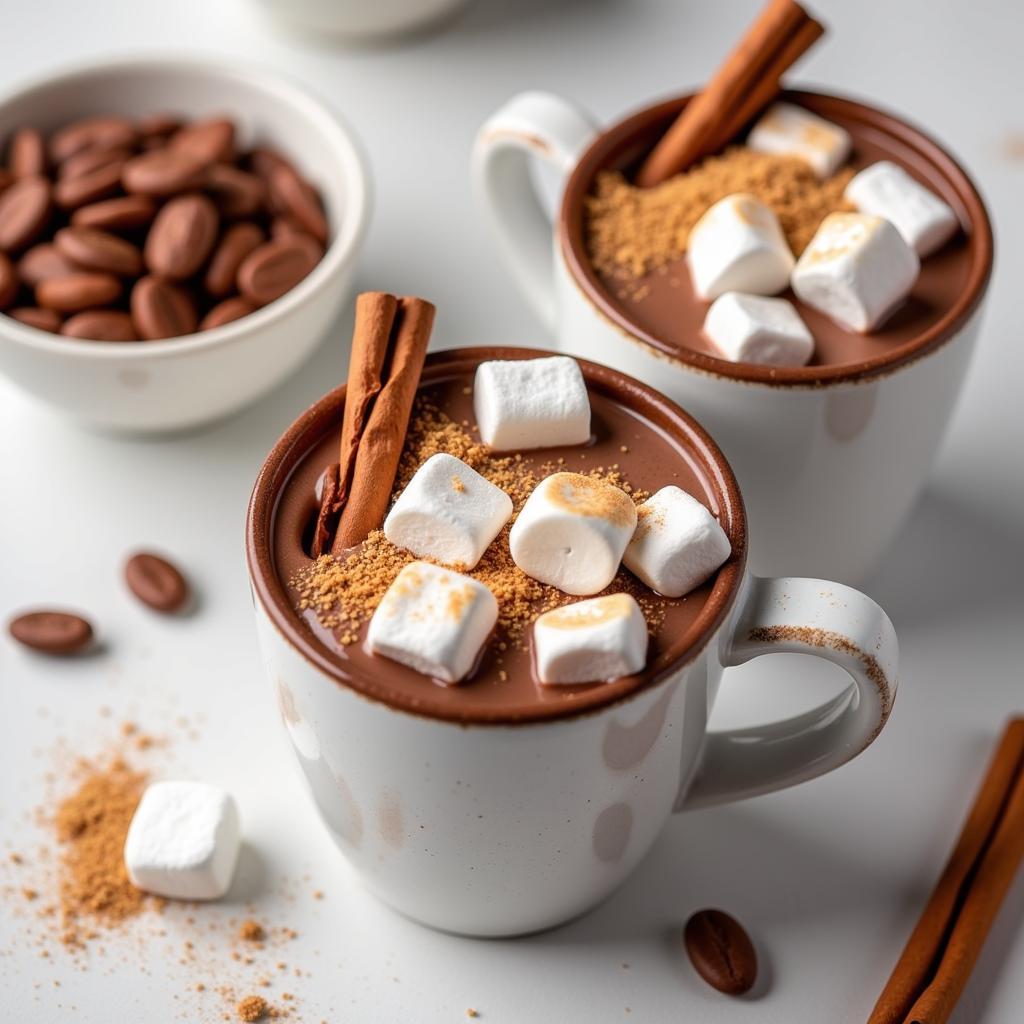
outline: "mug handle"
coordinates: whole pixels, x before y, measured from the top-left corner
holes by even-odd
[[[504,258],[526,298],[547,328],[554,330],[556,318],[552,222],[540,201],[530,175],[530,158],[541,158],[559,171],[563,181],[573,169],[581,152],[588,146],[598,131],[592,119],[579,108],[552,94],[534,91],[517,94],[485,121],[478,133],[473,148],[472,173],[475,193]]]
[[[840,695],[812,710],[780,722],[736,730],[708,733],[692,785],[683,793],[676,810],[686,810],[742,799],[782,788],[819,776],[849,761],[873,741],[887,721],[895,697],[898,643],[891,621],[878,604],[855,589],[813,578],[751,578],[744,602],[722,655],[722,665],[739,665],[759,656],[777,653],[809,654],[840,666],[851,676],[851,684]]]

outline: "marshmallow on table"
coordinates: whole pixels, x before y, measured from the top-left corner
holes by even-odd
[[[859,172],[847,185],[844,195],[861,212],[883,217],[893,223],[904,239],[923,258],[941,247],[956,232],[959,222],[954,210],[930,190],[922,185],[901,167],[889,161],[880,161]]]
[[[488,546],[511,516],[514,507],[508,495],[459,459],[447,453],[439,453],[430,457],[418,470],[398,498],[385,519],[383,531],[388,540],[419,558],[430,558],[447,565],[467,569],[474,567]]]
[[[528,497],[509,535],[510,551],[515,564],[531,577],[573,595],[595,595],[610,583],[618,570],[623,552],[636,526],[637,516],[634,503],[621,489],[609,483],[576,473],[560,472],[545,478]]]
[[[754,126],[747,139],[748,147],[759,152],[776,155],[789,155],[805,160],[821,179],[831,176],[846,162],[852,147],[850,135],[843,128],[793,104],[780,102],[772,105]]]
[[[736,193],[720,200],[709,208],[691,230],[688,241],[688,262],[695,290],[703,299],[713,299],[729,290],[768,295],[786,289],[794,263],[794,259],[773,210],[750,194]]]
[[[629,594],[617,593],[563,606],[538,617],[533,628],[534,652],[538,678],[543,684],[575,684],[591,682],[607,682],[639,672],[645,666],[648,641],[646,622],[637,602]]]
[[[478,580],[425,562],[414,562],[402,569],[371,618],[367,634],[367,644],[370,652],[404,664],[423,674],[451,683],[458,682],[470,672],[481,648],[497,621],[498,604],[490,590]]]
[[[207,900],[219,898],[228,890],[236,866],[240,845],[240,825],[236,805],[230,794],[215,786],[199,782],[165,781],[152,784],[145,790],[131,821],[124,848],[124,860],[130,880],[137,888],[161,896],[185,900]]]
[[[728,559],[731,553],[731,544],[719,522],[701,502],[677,486],[672,485],[661,488],[638,508],[638,527],[624,554],[623,561],[626,567],[656,592],[670,598],[681,597],[702,583]]]
[[[732,361],[777,366],[801,366],[807,363],[814,351],[814,338],[791,303],[784,299],[757,296],[736,292],[727,292],[714,301],[707,312],[703,327],[705,333],[725,357]]]
[[[474,410],[482,441],[493,449],[503,450],[540,448],[586,443],[590,436],[590,403],[582,372],[574,359],[563,355],[530,360],[488,361],[478,365],[474,385]]]
[[[891,223],[883,218],[863,213],[833,213],[825,218],[794,268],[791,284],[796,295],[807,304],[854,332],[867,332],[879,325],[910,292],[918,276],[920,265],[917,255]]]

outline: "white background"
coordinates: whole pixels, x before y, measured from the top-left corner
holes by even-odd
[[[301,933],[279,957],[313,974],[270,989],[295,991],[300,1021],[460,1021],[473,1005],[487,1022],[670,1021],[858,1024],[865,1020],[947,854],[1004,718],[1024,704],[1024,558],[1022,282],[1024,278],[1024,129],[1021,8],[1011,3],[920,0],[817,3],[833,29],[800,69],[801,81],[862,95],[927,126],[965,160],[991,204],[997,231],[997,268],[978,355],[931,482],[882,571],[865,586],[895,620],[904,654],[900,692],[890,724],[869,752],[834,775],[778,795],[676,819],[629,883],[589,917],[545,935],[515,942],[479,942],[432,934],[375,905],[351,880],[301,792],[256,655],[241,547],[245,502],[261,459],[287,422],[343,376],[350,312],[309,364],[272,396],[223,426],[172,441],[136,442],[86,434],[0,384],[0,616],[34,603],[62,602],[86,609],[102,629],[104,652],[67,665],[31,658],[0,637],[0,849],[30,850],[41,835],[30,820],[59,736],[83,753],[99,750],[126,717],[171,737],[175,773],[219,781],[238,794],[248,842],[241,876],[226,907],[203,910],[198,926],[242,912],[239,903],[251,898],[258,916]],[[196,50],[248,58],[287,72],[324,97],[355,125],[371,158],[377,202],[358,285],[424,295],[438,304],[437,346],[547,341],[497,263],[468,193],[467,157],[475,128],[510,93],[532,86],[576,97],[602,119],[703,80],[758,5],[752,1],[482,0],[443,31],[395,47],[353,51],[286,37],[243,0],[179,0],[168,3],[1,0],[2,86],[82,57]],[[15,897],[0,904],[0,1003],[5,1021],[219,1020],[226,1003],[217,993],[188,994],[199,974],[176,961],[193,929],[172,913],[163,938],[113,938],[83,972],[60,951],[45,959],[29,939],[32,914]],[[731,1002],[700,983],[681,954],[680,926],[695,908],[727,907],[748,925],[762,953],[762,979],[751,998]],[[957,1015],[958,1024],[1019,1022],[1024,994],[1024,881],[1021,877],[1002,911]],[[820,669],[780,657],[733,673],[715,713],[718,726],[785,715],[821,693]],[[202,596],[199,610],[184,621],[162,621],[132,603],[119,583],[121,555],[143,543],[166,549],[187,568]],[[207,953],[206,972],[248,991],[255,974],[226,959]],[[194,741],[176,721],[183,714],[198,732]]]

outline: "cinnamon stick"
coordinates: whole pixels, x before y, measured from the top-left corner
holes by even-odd
[[[782,74],[823,32],[822,26],[811,18],[795,0],[770,0],[766,6],[702,91],[689,102],[645,160],[637,174],[636,181],[641,187],[652,187],[666,180],[703,156],[715,151],[777,94]],[[756,94],[758,106],[754,106],[753,98]],[[726,126],[734,128],[726,135]],[[817,27],[806,28],[809,22]],[[746,116],[738,121],[740,112]]]
[[[335,556],[362,542],[372,530],[380,526],[387,508],[399,461],[435,315],[435,307],[425,300],[409,297],[399,298],[392,334],[393,340],[383,385],[373,404],[358,444],[347,494],[331,549]]]
[[[993,920],[1024,854],[1024,717],[1009,721],[947,864],[870,1017],[869,1024],[942,1024],[948,1019],[968,979]]]
[[[328,466],[323,475],[320,508],[315,526],[311,547],[312,558],[317,559],[330,550],[340,508],[338,501],[339,485],[339,464],[335,463]]]

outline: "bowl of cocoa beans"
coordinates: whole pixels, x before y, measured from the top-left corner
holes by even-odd
[[[136,433],[176,431],[220,419],[255,401],[297,369],[319,344],[350,294],[354,267],[367,224],[371,200],[364,162],[356,139],[338,116],[301,88],[275,74],[226,61],[149,59],[94,64],[47,77],[0,98],[0,370],[21,388],[74,419],[106,429]]]

